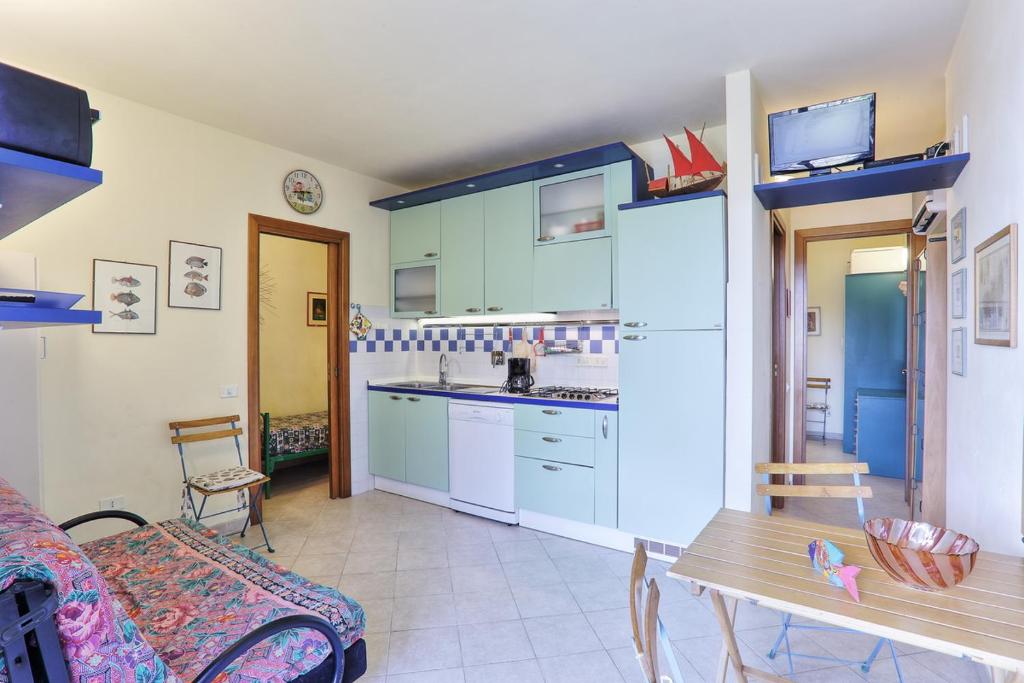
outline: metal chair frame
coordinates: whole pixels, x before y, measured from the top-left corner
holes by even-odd
[[[251,510],[262,532],[264,543],[253,547],[254,550],[265,546],[270,553],[276,552],[270,542],[263,520],[259,503],[263,495],[268,478],[254,484],[208,492],[193,486],[187,467],[184,445],[189,441],[188,437],[182,434],[182,429],[187,429],[225,424],[230,424],[229,430],[197,433],[192,440],[212,440],[231,436],[233,439],[240,467],[248,467],[243,459],[239,436],[243,432],[237,425],[240,417],[235,415],[230,417],[204,419],[189,421],[172,422],[168,425],[175,432],[171,440],[177,447],[183,475],[183,483],[191,510],[197,522],[217,516]],[[212,496],[238,492],[242,491],[243,502],[237,506],[219,512],[203,515],[207,501]],[[243,539],[250,524],[251,515],[246,513],[242,531],[224,534],[230,536],[237,532]],[[197,510],[193,489],[203,497]],[[256,495],[247,497],[247,489],[257,486]]]
[[[807,403],[805,406],[805,411],[810,412],[820,412],[822,416],[822,421],[806,419],[808,425],[814,425],[821,424],[822,429],[821,438],[823,442],[827,440],[827,418],[831,410],[828,400],[829,393],[831,388],[831,378],[825,377],[807,377],[807,390],[820,390],[824,392],[824,399],[821,404]]]
[[[862,672],[868,673],[884,645],[889,647],[899,683],[904,683],[903,675],[894,645],[891,639],[880,638],[867,658],[863,660],[853,660],[829,656],[812,655],[793,652],[789,638],[789,630],[794,629],[814,631],[828,631],[850,633],[859,633],[854,629],[826,625],[796,624],[792,623],[792,614],[782,614],[782,624],[780,633],[767,655],[768,659],[774,659],[779,653],[780,646],[784,643],[790,675],[795,675],[793,657],[834,662],[849,666],[859,666]],[[819,474],[825,473],[813,464],[787,464],[761,463],[756,466],[757,471],[764,474],[764,484],[758,486],[758,493],[764,495],[766,515],[772,515],[771,476],[775,475],[789,476],[791,482],[784,487],[798,489],[802,486],[792,484],[792,477],[796,475]],[[851,463],[850,472],[855,490],[852,494],[848,492],[841,493],[836,497],[855,497],[859,520],[862,528],[865,522],[864,496],[871,497],[871,489],[861,485],[860,473],[868,473],[868,465],[864,463]]]

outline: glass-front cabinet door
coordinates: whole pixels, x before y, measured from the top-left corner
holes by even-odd
[[[610,234],[606,218],[607,177],[606,168],[596,168],[536,181],[534,191],[535,215],[535,236],[537,245],[606,236]]]
[[[435,260],[397,264],[391,265],[392,316],[398,318],[417,318],[439,315],[439,262]]]

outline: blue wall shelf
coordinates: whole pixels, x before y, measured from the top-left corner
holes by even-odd
[[[971,155],[965,153],[887,166],[837,173],[814,177],[801,177],[789,181],[757,184],[753,190],[765,209],[771,210],[910,193],[952,187],[969,160]]]
[[[85,295],[31,290],[0,288],[3,293],[27,294],[35,296],[35,303],[0,302],[0,330],[9,329],[20,329],[59,325],[100,324],[103,312],[83,309],[74,311],[71,307],[84,297]]]
[[[94,169],[8,149],[0,147],[0,239],[102,183],[102,172]]]
[[[634,202],[619,204],[618,210],[628,210],[672,203],[697,200],[717,196],[726,196],[725,192],[721,190],[710,191],[688,194],[675,195],[661,198],[656,198]]]
[[[515,184],[541,179],[629,160],[634,160],[634,184],[639,188],[646,189],[646,164],[624,143],[618,142],[495,171],[369,202],[371,206],[392,211]],[[643,196],[637,190],[633,196]]]

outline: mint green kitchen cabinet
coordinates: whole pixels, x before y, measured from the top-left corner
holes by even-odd
[[[548,244],[534,248],[533,309],[540,312],[612,309],[612,238],[601,238]]]
[[[620,369],[618,422],[619,436],[618,529],[637,536],[687,546],[722,506],[724,498],[725,331],[665,331],[633,330],[621,336],[619,362]]]
[[[575,521],[592,524],[594,520],[594,472],[593,468],[516,456],[515,477],[517,503],[520,508]]]
[[[573,436],[554,433],[545,433],[516,429],[514,434],[516,455],[590,467],[594,467],[594,438]]]
[[[484,203],[484,307],[487,314],[532,312],[533,261],[533,182],[527,182],[482,192]]]
[[[440,263],[438,259],[430,259],[411,262],[394,264],[390,267],[391,303],[391,318],[418,318],[436,316],[440,314]]]
[[[593,438],[594,432],[593,409],[573,408],[557,406],[516,403],[514,407],[514,424],[516,430],[526,430],[548,434],[557,434]]]
[[[618,204],[633,201],[632,162],[625,161],[600,167],[569,173],[534,181],[534,236],[536,244],[546,246],[556,244],[611,236],[615,234]]]
[[[618,416],[614,411],[597,410],[593,411],[595,420],[595,445],[594,452],[595,500],[594,523],[600,526],[617,528],[618,505]]]
[[[632,330],[677,330],[724,329],[725,316],[726,249],[725,196],[720,195],[696,200],[668,202],[620,211],[618,242],[618,305],[623,335]]]
[[[477,193],[440,201],[441,231],[441,311],[443,315],[450,316],[481,314],[484,308],[485,238],[484,193]]]
[[[406,403],[404,394],[370,391],[368,399],[369,447],[369,469],[372,474],[400,481],[406,480]]]
[[[448,401],[446,397],[432,396],[406,396],[404,401],[405,405],[405,482],[444,491],[449,490],[448,427]]]
[[[440,202],[431,203],[390,212],[390,260],[392,264],[440,257],[441,243],[440,220]]]

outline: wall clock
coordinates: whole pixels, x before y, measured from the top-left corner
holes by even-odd
[[[323,200],[323,193],[321,185],[317,178],[310,172],[303,170],[294,170],[285,177],[283,185],[283,190],[287,203],[296,211],[303,214],[312,214],[320,208]]]

